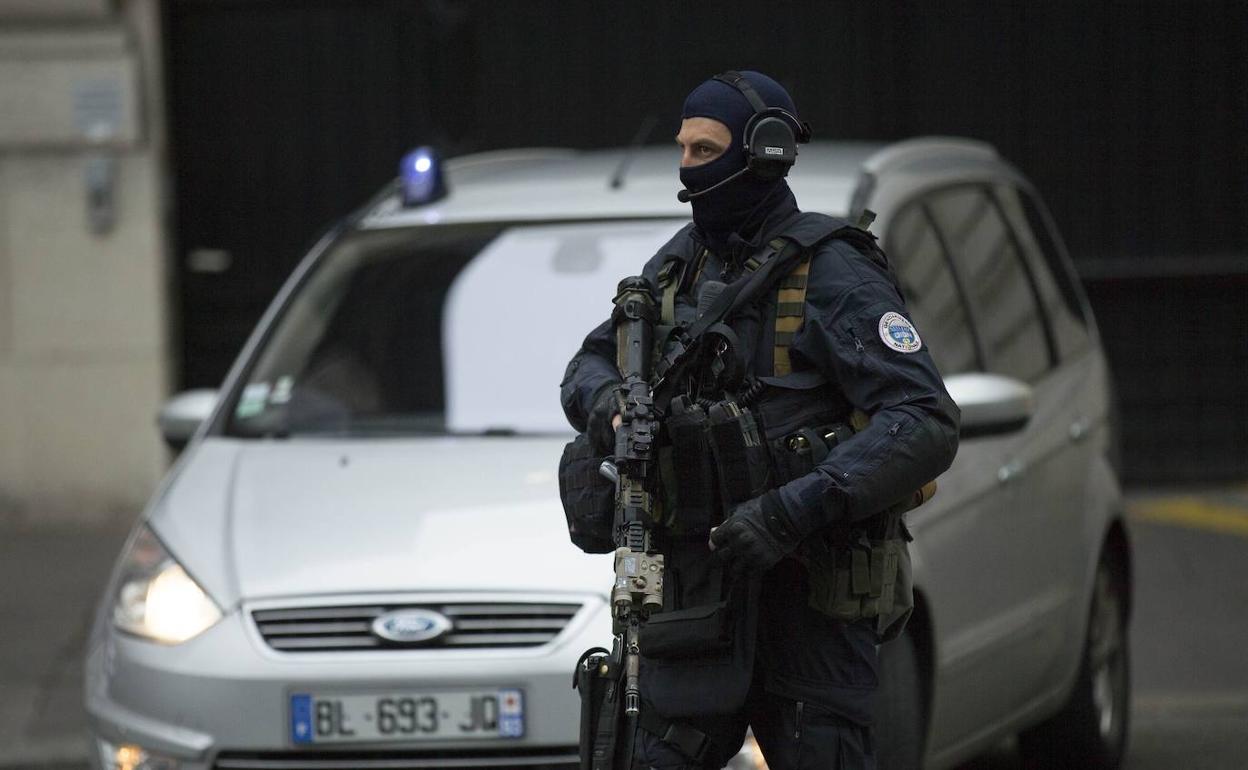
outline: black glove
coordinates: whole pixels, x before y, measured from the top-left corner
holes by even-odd
[[[776,490],[770,490],[762,495],[740,504],[725,521],[711,532],[710,539],[716,556],[725,562],[732,577],[765,572],[796,548],[804,536],[793,524]]]
[[[618,394],[621,388],[620,384],[611,384],[601,387],[596,396],[587,419],[586,431],[591,445],[597,453],[604,456],[613,454],[615,450],[615,429],[612,424],[613,419],[619,414],[619,401]]]

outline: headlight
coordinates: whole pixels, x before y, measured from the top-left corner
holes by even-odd
[[[101,760],[101,766],[106,770],[178,770],[180,762],[173,758],[155,754],[133,744],[116,745],[98,738],[98,748]]]
[[[172,644],[184,642],[200,634],[222,618],[221,610],[173,558],[147,526],[142,526],[124,557],[121,577],[113,613],[114,624],[121,630],[156,641]]]

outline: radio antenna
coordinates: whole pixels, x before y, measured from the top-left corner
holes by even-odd
[[[638,149],[643,146],[650,137],[658,122],[657,116],[650,114],[644,118],[632,141],[610,179],[609,184],[610,189],[616,190],[623,187],[625,177]]]

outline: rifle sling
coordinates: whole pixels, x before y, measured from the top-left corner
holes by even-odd
[[[739,309],[770,288],[775,277],[787,275],[802,256],[803,248],[798,242],[783,238],[785,245],[777,250],[773,245],[756,270],[736,280],[722,291],[704,314],[693,323],[685,333],[684,350],[668,363],[663,373],[662,390],[669,390],[673,384],[672,376],[697,348],[698,342],[708,329],[726,319]],[[664,403],[658,397],[656,388],[656,403]]]
[[[692,341],[696,341],[708,328],[727,318],[767,289],[772,276],[786,265],[790,268],[795,264],[802,250],[801,245],[795,241],[785,239],[785,246],[778,250],[772,250],[765,256],[760,265],[754,272],[740,278],[724,289],[711,305],[705,314],[691,325],[687,333]]]

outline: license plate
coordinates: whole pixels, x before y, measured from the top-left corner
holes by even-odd
[[[523,693],[518,688],[470,691],[409,691],[361,694],[339,693],[300,693],[291,695],[291,739],[294,744],[313,744],[367,741],[376,742],[442,739],[497,739],[522,737],[524,733]]]

